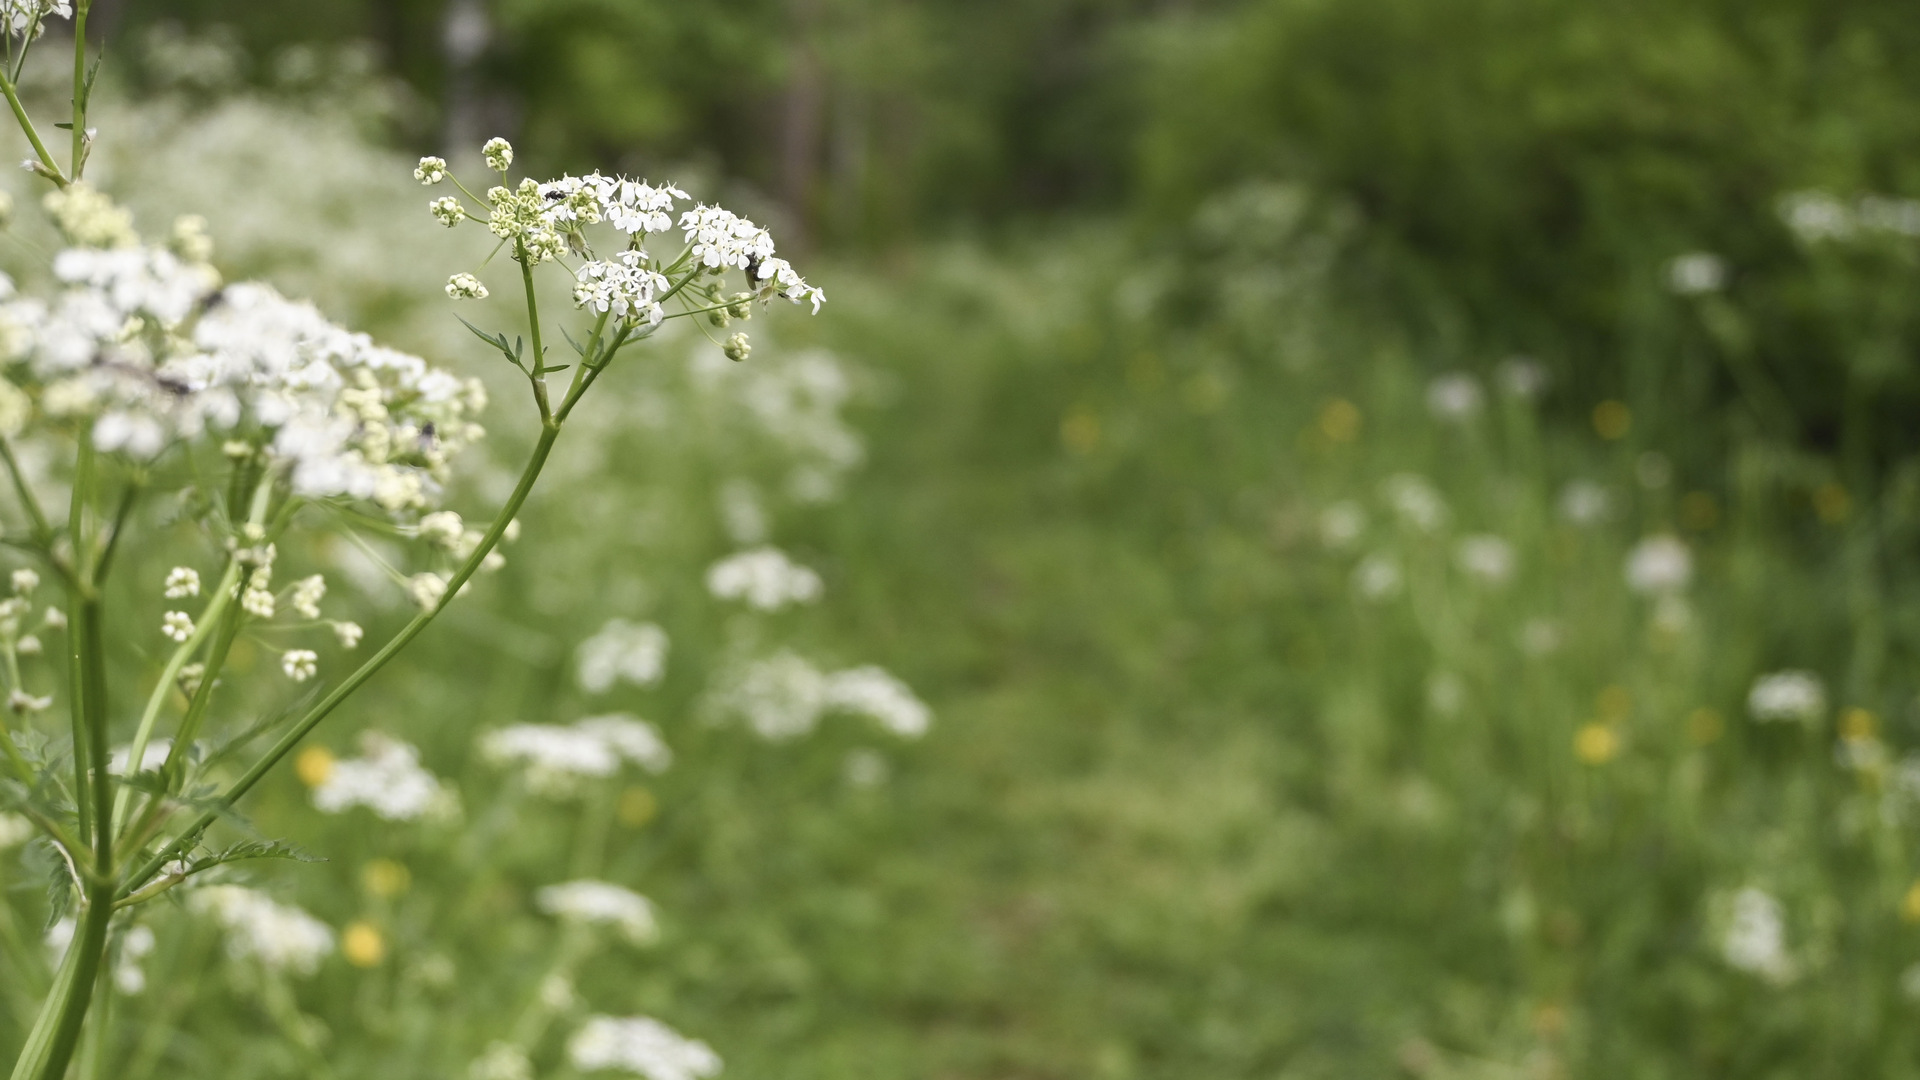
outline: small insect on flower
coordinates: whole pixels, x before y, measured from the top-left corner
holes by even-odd
[[[514,156],[513,149],[508,141],[500,137],[495,137],[488,140],[482,147],[483,156],[489,168],[498,172],[504,172],[511,166]]]
[[[447,163],[444,159],[432,156],[421,157],[417,167],[414,171],[414,177],[424,185],[430,186],[441,182],[448,177]]]
[[[30,594],[38,585],[40,581],[39,575],[31,569],[24,568],[12,571],[11,580],[12,588],[16,594],[24,596]]]
[[[282,668],[287,677],[296,682],[305,682],[317,673],[317,654],[311,650],[295,649],[286,652],[282,658]]]
[[[163,617],[162,631],[165,636],[177,642],[185,643],[193,634],[195,628],[191,618],[187,613],[179,611],[168,611]]]
[[[489,294],[487,288],[474,275],[462,272],[454,274],[450,277],[445,287],[446,294],[452,299],[485,299]]]
[[[349,649],[356,648],[362,639],[364,631],[358,624],[350,621],[339,621],[332,624],[333,630],[342,647]]]
[[[443,224],[450,228],[458,226],[468,215],[458,199],[452,196],[447,196],[431,201],[430,208],[432,215]]]
[[[185,567],[175,567],[168,573],[164,586],[164,596],[169,599],[177,599],[197,596],[201,589],[201,580],[197,570]]]

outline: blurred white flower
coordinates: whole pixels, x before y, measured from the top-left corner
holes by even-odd
[[[873,788],[885,783],[890,773],[888,762],[882,754],[871,749],[862,748],[849,751],[843,762],[843,776],[849,785],[859,788]]]
[[[576,677],[581,688],[592,694],[605,693],[619,680],[646,687],[656,682],[663,676],[669,643],[666,631],[651,623],[633,623],[617,618],[611,620],[594,636],[581,643],[576,652]]]
[[[673,755],[652,725],[624,713],[586,718],[571,725],[518,724],[488,732],[479,739],[482,756],[495,765],[519,765],[526,768],[529,787],[542,794],[562,797],[576,793],[585,781],[615,775],[626,762],[658,774],[670,766]]]
[[[762,611],[774,611],[791,604],[806,604],[818,599],[822,592],[822,582],[817,573],[794,562],[778,548],[765,546],[731,556],[714,564],[708,571],[706,581],[709,592],[719,599],[745,601],[749,606]]]
[[[1678,592],[1686,588],[1692,577],[1692,559],[1687,545],[1673,535],[1661,534],[1644,538],[1631,549],[1626,562],[1625,577],[1628,585],[1636,593],[1655,596]]]
[[[870,718],[895,735],[907,738],[918,738],[930,728],[932,716],[930,708],[913,694],[908,686],[878,666],[867,665],[834,673],[827,681],[826,702],[828,706]]]
[[[720,694],[723,706],[743,716],[756,733],[767,739],[789,739],[812,731],[825,713],[837,710],[870,718],[894,734],[909,738],[920,737],[931,725],[932,711],[903,683],[877,666],[865,666],[828,674],[790,651],[784,650],[746,665]]]
[[[651,903],[643,896],[616,884],[593,880],[580,880],[546,887],[536,892],[536,903],[541,911],[566,921],[615,927],[631,943],[645,945],[657,940],[659,932]]]
[[[1423,478],[1412,474],[1398,474],[1388,479],[1383,487],[1387,503],[1402,520],[1422,532],[1434,532],[1446,523],[1449,513],[1446,504],[1434,487]]]
[[[1720,256],[1706,252],[1690,252],[1676,257],[1669,262],[1667,270],[1669,289],[1676,294],[1685,296],[1700,295],[1719,291],[1724,287],[1727,271],[1726,263]]]
[[[143,750],[139,767],[137,773],[153,772],[160,769],[171,750],[173,740],[163,737],[150,741]],[[131,752],[131,745],[114,748],[109,759],[108,770],[110,774],[117,776],[125,776]]]
[[[1534,400],[1545,390],[1549,382],[1549,375],[1545,366],[1530,357],[1514,356],[1501,363],[1495,374],[1502,390],[1512,397],[1523,400]]]
[[[1456,550],[1456,560],[1463,571],[1486,584],[1502,586],[1512,578],[1515,568],[1515,555],[1512,545],[1500,537],[1488,534],[1479,534],[1462,538]]]
[[[685,1038],[657,1020],[644,1017],[620,1018],[593,1016],[567,1043],[568,1057],[574,1067],[583,1071],[614,1069],[633,1073],[651,1080],[702,1080],[719,1074],[723,1061],[705,1042]]]
[[[1780,199],[1778,209],[1782,220],[1801,242],[1810,244],[1833,239],[1841,239],[1851,235],[1855,228],[1852,212],[1842,201],[1823,191],[1802,191],[1788,194]]]
[[[1794,966],[1786,950],[1784,910],[1777,899],[1759,888],[1745,887],[1732,898],[1730,915],[1721,943],[1722,953],[1729,966],[1777,984],[1793,978]]]
[[[200,576],[196,570],[186,567],[174,567],[168,574],[163,584],[165,598],[176,599],[198,596],[201,588]]]
[[[1358,503],[1349,500],[1336,503],[1326,508],[1320,516],[1318,524],[1321,540],[1328,547],[1338,549],[1345,548],[1360,538],[1366,526],[1366,514]]]
[[[364,806],[383,819],[401,821],[450,817],[457,814],[457,795],[419,763],[417,750],[406,742],[371,730],[361,735],[361,757],[337,759],[311,794],[314,806],[323,812],[337,815],[357,806]]]
[[[524,1052],[508,1042],[497,1041],[490,1044],[482,1056],[476,1059],[469,1065],[468,1074],[469,1080],[533,1080],[533,1071],[531,1063]]]
[[[314,677],[317,673],[317,654],[311,650],[301,649],[290,649],[282,655],[282,669],[286,676],[294,682],[304,682]]]
[[[1435,418],[1450,422],[1463,422],[1471,420],[1481,412],[1484,404],[1484,393],[1479,382],[1469,374],[1456,372],[1439,375],[1429,383],[1426,398],[1429,411]]]
[[[29,819],[21,815],[9,812],[0,812],[0,852],[24,843],[34,835],[34,827]]]
[[[1610,513],[1611,501],[1606,489],[1596,483],[1586,480],[1573,480],[1562,489],[1558,502],[1558,509],[1562,519],[1579,526],[1586,526],[1598,523]]]
[[[1362,559],[1355,569],[1353,575],[1353,587],[1365,599],[1375,601],[1388,599],[1398,594],[1403,583],[1402,574],[1398,563],[1392,556],[1382,553],[1374,553]]]
[[[187,904],[192,910],[215,919],[226,932],[226,950],[231,960],[256,960],[267,968],[302,975],[312,974],[334,947],[333,930],[298,907],[279,904],[257,891],[234,885],[213,885],[194,891]]]
[[[1557,651],[1562,646],[1562,633],[1557,623],[1544,617],[1528,619],[1523,625],[1518,638],[1522,651],[1530,656],[1539,657],[1549,655]]]
[[[113,973],[114,986],[122,995],[133,996],[143,992],[148,983],[140,962],[153,951],[156,941],[153,931],[145,925],[132,925],[121,936]]]
[[[1806,671],[1790,670],[1764,675],[1756,680],[1750,690],[1747,703],[1749,712],[1755,720],[1765,722],[1786,722],[1817,723],[1825,717],[1827,702],[1824,685],[1817,675]]]

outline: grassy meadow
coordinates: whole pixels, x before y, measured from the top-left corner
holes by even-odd
[[[1796,391],[1743,378],[1741,340],[1768,332],[1756,297],[1651,260],[1630,285],[1613,380],[1568,354],[1497,349],[1407,298],[1410,264],[1349,203],[1292,183],[1232,185],[1150,235],[1120,219],[1055,220],[1011,238],[923,241],[805,266],[832,299],[817,319],[755,314],[753,357],[727,364],[714,329],[687,325],[627,357],[562,445],[506,559],[222,829],[290,841],[320,861],[246,863],[221,872],[311,913],[339,937],[306,974],[241,958],[190,899],[142,908],[144,986],[111,993],[112,1033],[89,1042],[79,1073],[94,1078],[516,1077],[486,1072],[486,1047],[512,1031],[542,1077],[574,1077],[561,1046],[587,1013],[648,1014],[712,1045],[738,1080],[1197,1080],[1903,1077],[1920,1074],[1919,682],[1912,674],[1920,475],[1837,436],[1826,446],[1778,437],[1769,410]],[[156,229],[174,212],[206,212],[223,270],[264,276],[383,339],[487,378],[497,401],[523,392],[438,296],[445,273],[483,257],[433,224],[406,156],[368,142],[345,104],[182,93],[103,105],[103,180]],[[629,712],[658,726],[674,759],[556,798],[486,759],[485,732]],[[922,738],[831,711],[795,738],[755,734],[748,671],[777,655],[827,670],[880,664],[933,710]],[[316,811],[310,789],[369,732],[410,743],[459,804],[431,821]],[[48,978],[48,851],[22,844],[0,860],[0,1046],[19,1042]],[[653,900],[661,933],[647,946],[591,937],[540,913],[537,890],[574,877],[620,882]],[[709,567],[765,543],[820,575],[818,601],[759,612],[711,594]],[[373,551],[337,543],[285,556],[329,575],[335,603],[379,639],[406,616]],[[109,605],[129,626],[159,619],[159,581],[207,543],[185,527],[127,558]],[[616,620],[659,626],[670,643],[659,678],[582,679],[580,649]],[[502,495],[528,433],[499,408],[449,504],[476,519]],[[215,163],[204,184],[142,187],[144,154]],[[1857,301],[1862,262],[1807,246],[1819,282]],[[124,654],[115,691],[131,702],[152,688],[156,659]],[[1890,230],[1863,259],[1911,264],[1920,242]],[[237,696],[222,722],[236,731],[286,702]],[[469,318],[516,333],[514,299],[498,296]],[[5,268],[31,278],[32,225],[20,223]],[[236,670],[273,661],[241,644]]]

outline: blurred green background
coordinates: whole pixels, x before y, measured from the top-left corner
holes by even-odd
[[[367,920],[389,945],[373,965],[336,958],[277,1005],[225,971],[212,935],[173,913],[116,1055],[120,1076],[456,1076],[532,995],[553,934],[528,901],[581,827],[576,810],[513,796],[472,749],[481,730],[628,708],[660,724],[678,755],[596,849],[605,873],[660,904],[662,944],[598,957],[579,985],[595,1012],[647,1012],[714,1044],[738,1079],[1187,1080],[1202,1078],[1900,1077],[1920,1074],[1920,677],[1920,307],[1920,13],[1895,0],[883,0],[95,1],[110,60],[100,172],[150,230],[182,211],[206,213],[230,276],[256,273],[436,362],[488,368],[436,294],[446,274],[482,258],[431,223],[410,160],[509,136],[533,176],[601,169],[682,181],[752,212],[832,300],[817,319],[755,317],[756,354],[737,375],[709,377],[714,346],[689,331],[624,376],[563,451],[507,567],[318,737],[344,755],[361,727],[402,736],[462,791],[467,824],[442,828],[316,816],[290,773],[252,805],[253,824],[330,860],[261,871],[259,881],[337,926]],[[713,717],[712,689],[734,659],[779,645],[832,664],[883,663],[935,709],[933,732],[908,744],[837,719],[806,739],[770,744]],[[707,566],[761,536],[823,574],[820,604],[767,617],[733,614],[704,593]],[[591,695],[572,680],[572,649],[613,617],[658,622],[674,640],[664,683]],[[1814,672],[1827,700],[1797,721],[1753,716],[1749,687],[1777,670]],[[42,883],[9,864],[9,950],[29,990]],[[524,437],[505,414],[464,498],[477,516]],[[1652,581],[1645,560],[1678,547],[1690,572]],[[368,884],[374,859],[407,866],[410,887]],[[289,1049],[288,1025],[315,1035],[318,1058]],[[559,1076],[557,1036],[535,1063]]]

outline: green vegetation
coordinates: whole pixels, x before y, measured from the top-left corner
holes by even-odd
[[[753,358],[724,365],[713,329],[688,330],[609,380],[597,425],[560,450],[507,562],[316,738],[344,758],[363,729],[407,740],[465,807],[438,824],[317,813],[295,772],[275,774],[231,830],[290,839],[326,862],[264,864],[236,876],[362,937],[299,979],[234,962],[191,902],[155,910],[147,992],[114,998],[126,1034],[83,1063],[97,1077],[462,1075],[493,1039],[540,1011],[541,976],[564,960],[578,983],[538,1042],[537,1076],[570,1077],[560,1046],[586,1012],[655,1015],[718,1049],[732,1078],[1023,1080],[1606,1077],[1902,1077],[1920,1075],[1920,573],[1912,293],[1919,264],[1912,17],[1895,4],[1247,2],[1143,15],[1117,4],[823,4],[830,83],[911,110],[911,135],[788,210],[818,226],[824,252],[802,267],[833,299],[817,321],[753,322]],[[178,86],[148,58],[151,100],[111,103],[129,142],[99,151],[110,185],[151,153],[204,152],[225,179],[135,202],[145,225],[181,209],[208,212],[223,269],[265,275],[398,343],[514,386],[444,310],[437,284],[476,256],[442,236],[400,156],[363,143],[365,100]],[[741,127],[791,73],[775,14],[742,4],[725,14],[614,3],[499,4],[494,86],[521,94],[532,152],[564,164],[633,143],[637,165],[707,159],[715,188],[745,178],[779,194],[779,161]],[[880,663],[935,709],[931,732],[907,742],[840,715],[801,739],[759,739],[725,702],[742,663],[788,647],[825,669]],[[623,710],[655,722],[676,754],[672,767],[552,801],[482,758],[483,732]],[[0,861],[0,1045],[16,1045],[44,982],[47,852],[27,847]],[[603,876],[653,898],[660,943],[588,949],[537,911],[536,890],[570,876]],[[708,567],[764,535],[825,580],[818,604],[749,614],[708,594]],[[593,692],[577,678],[575,649],[613,619],[659,623],[673,639],[663,681]],[[351,552],[313,550],[374,641],[405,618],[390,587],[355,583]],[[327,24],[239,25],[263,57],[284,39],[376,34],[349,5],[316,5]],[[120,618],[146,618],[176,549],[127,553]],[[453,505],[485,504],[527,435],[501,423]],[[435,94],[429,5],[408,16],[394,70]],[[1756,679],[1801,670],[1818,677],[1822,702],[1754,708]],[[729,76],[711,83],[588,40],[609,25],[658,56]],[[1033,85],[1061,34],[1083,63],[1068,88]],[[419,262],[367,259],[400,236]]]

